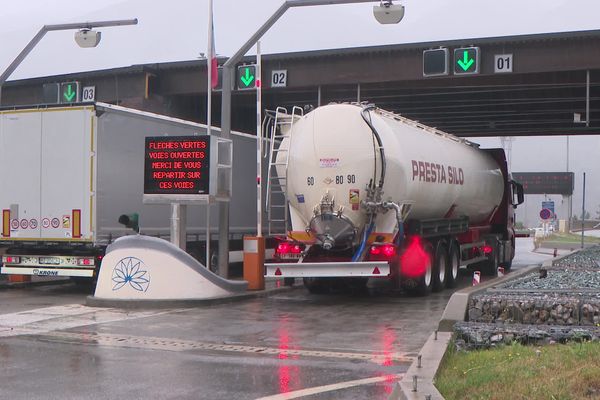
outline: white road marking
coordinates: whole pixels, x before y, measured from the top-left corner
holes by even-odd
[[[391,375],[341,382],[340,383],[327,385],[304,389],[260,398],[255,400],[287,400],[333,391],[364,385],[388,381],[395,382],[399,381],[405,374],[391,374]]]
[[[115,309],[102,309],[90,307],[78,304],[66,305],[42,308],[7,314],[0,315],[0,337],[16,336],[20,335],[39,334],[57,330],[61,330],[85,326],[125,320],[143,318],[172,312],[175,310],[147,311],[140,311],[134,312]]]

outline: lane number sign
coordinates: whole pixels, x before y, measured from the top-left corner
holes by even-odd
[[[273,70],[271,74],[271,87],[287,87],[287,70]]]
[[[84,87],[82,91],[82,101],[85,102],[91,102],[95,101],[95,93],[96,87],[94,86],[87,86],[89,87]]]
[[[499,55],[494,55],[494,73],[513,73],[513,54],[501,54]]]

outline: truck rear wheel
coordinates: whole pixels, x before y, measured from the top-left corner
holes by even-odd
[[[433,266],[432,289],[434,292],[438,292],[444,289],[446,285],[448,258],[448,254],[447,247],[444,240],[440,240],[436,246],[434,261]]]
[[[449,251],[447,268],[446,279],[446,287],[450,288],[454,288],[457,282],[460,264],[460,250],[458,244],[455,242],[451,242],[449,246]]]
[[[426,264],[424,270],[426,271],[420,277],[412,279],[409,286],[408,282],[403,283],[406,290],[407,289],[411,294],[423,296],[428,295],[432,291],[433,287],[433,273],[434,255],[433,246],[428,243],[424,245],[424,249],[427,255]]]

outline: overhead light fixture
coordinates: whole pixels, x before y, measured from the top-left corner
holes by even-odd
[[[382,0],[378,6],[373,6],[373,13],[376,20],[381,24],[395,24],[399,23],[402,19],[404,15],[405,11],[405,7],[399,4],[395,5],[389,0],[384,1]]]
[[[99,43],[101,39],[101,32],[88,29],[84,28],[76,32],[74,36],[76,42],[79,46],[83,48],[87,48],[96,47]]]

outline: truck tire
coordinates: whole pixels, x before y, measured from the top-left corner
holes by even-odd
[[[482,275],[493,277],[497,276],[499,263],[498,245],[493,246],[493,250],[492,254],[491,259],[482,262],[480,267]]]
[[[448,259],[448,253],[446,243],[444,240],[440,240],[437,244],[435,250],[435,254],[433,262],[433,266],[432,287],[432,292],[438,292],[443,290],[446,286]]]
[[[428,256],[427,264],[425,269],[425,273],[421,277],[414,279],[409,280],[404,282],[403,286],[410,294],[420,296],[426,296],[432,291],[433,287],[433,273],[434,255],[433,246],[428,243],[424,245],[424,249]]]
[[[458,244],[454,241],[452,241],[449,246],[449,251],[447,268],[446,279],[446,288],[454,288],[457,282],[460,264],[460,250]]]

